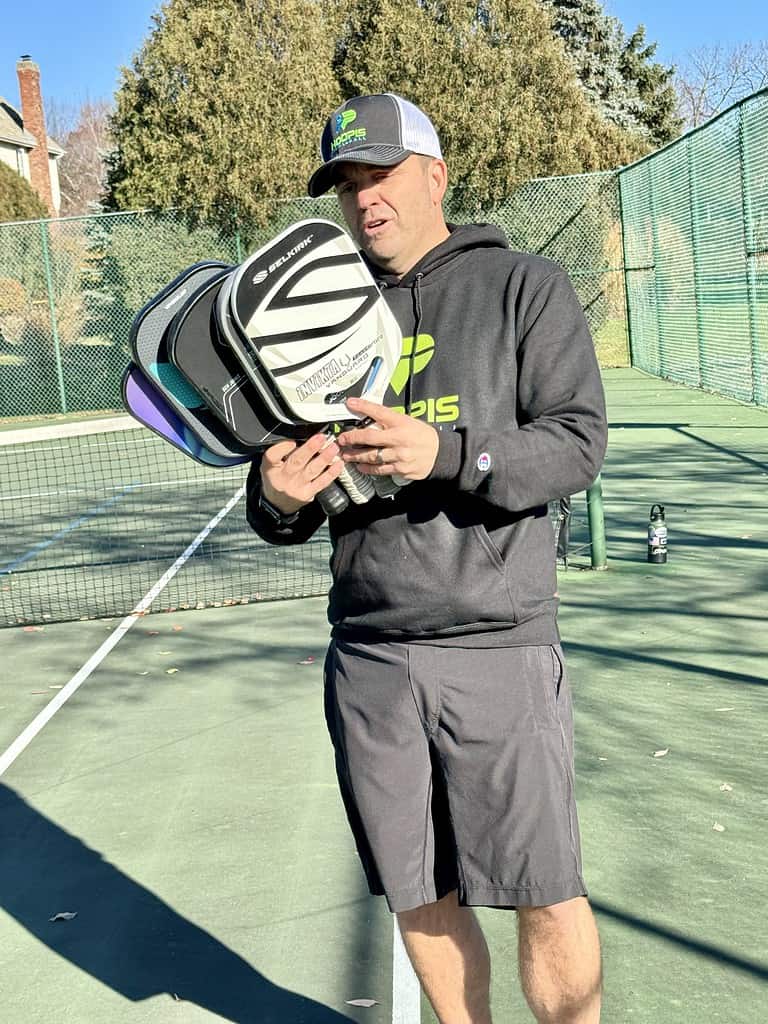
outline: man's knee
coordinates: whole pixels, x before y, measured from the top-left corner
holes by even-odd
[[[457,891],[452,891],[437,901],[412,909],[398,912],[396,916],[402,932],[412,931],[432,935],[442,934],[450,930],[450,925],[459,910]]]
[[[575,922],[594,919],[587,897],[580,896],[547,906],[524,907],[518,907],[518,916],[521,927],[527,927],[532,929],[555,930],[572,926]]]

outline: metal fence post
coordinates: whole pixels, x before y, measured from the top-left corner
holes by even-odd
[[[689,199],[689,222],[691,235],[694,293],[696,320],[698,364],[698,387],[705,387],[708,382],[706,371],[706,342],[702,317],[702,308],[704,301],[702,293],[700,263],[701,242],[698,228],[697,213],[696,174],[693,149],[695,142],[693,138],[686,143],[686,153]]]
[[[665,363],[665,343],[662,318],[661,317],[659,296],[661,272],[661,249],[658,230],[659,224],[656,206],[655,183],[652,162],[648,162],[647,169],[649,208],[651,219],[651,227],[653,270],[653,292],[657,337],[658,375],[664,377],[666,368]]]
[[[748,314],[751,348],[751,380],[752,401],[756,404],[766,404],[768,396],[761,394],[762,374],[760,364],[760,343],[757,312],[758,307],[757,292],[757,278],[755,270],[756,251],[754,242],[751,200],[747,171],[748,157],[744,123],[744,106],[740,106],[738,112],[738,147],[739,155],[741,200]]]
[[[619,217],[621,237],[625,307],[627,338],[630,362],[630,366],[635,367],[634,340],[632,317],[632,306],[630,290],[629,272],[624,201],[622,186],[622,175],[620,171],[617,175],[617,183],[619,206]]]
[[[60,340],[58,330],[51,259],[48,237],[48,225],[46,221],[40,221],[42,251],[48,298],[51,327],[56,365],[60,404],[62,413],[67,413],[67,406],[62,364]]]
[[[590,538],[591,556],[592,569],[601,570],[607,569],[607,560],[604,512],[602,494],[601,478],[599,474],[595,481],[587,491],[587,508]]]

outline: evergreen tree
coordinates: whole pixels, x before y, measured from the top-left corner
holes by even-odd
[[[356,0],[341,31],[335,65],[342,93],[347,97],[361,92],[394,91],[421,105],[430,115],[439,133],[453,182],[465,186],[467,195],[481,202],[495,202],[509,195],[520,182],[532,177],[574,173],[619,165],[644,151],[640,139],[607,123],[585,97],[561,47],[553,37],[548,16],[536,0],[498,0],[482,3],[450,0]]]
[[[678,105],[674,82],[675,68],[653,61],[657,48],[657,43],[646,43],[645,29],[641,24],[628,38],[622,34],[623,43],[619,60],[619,70],[624,81],[636,91],[637,101],[635,112],[636,120],[654,144],[663,145],[679,136],[684,123],[678,114]]]
[[[0,162],[0,223],[6,222],[44,218],[48,217],[48,211],[39,197],[26,180],[11,168]]]
[[[316,0],[170,0],[154,18],[155,26],[129,70],[124,72],[111,125],[116,146],[108,177],[108,205],[119,209],[142,207],[183,209],[192,221],[210,222],[230,234],[236,225],[247,228],[265,222],[276,200],[305,192],[307,180],[316,163],[317,139],[322,119],[340,100],[331,69],[334,35],[329,11]]]
[[[678,136],[682,123],[676,115],[676,101],[672,82],[675,69],[653,61],[657,46],[646,42],[644,29],[641,25],[628,38],[619,20],[606,14],[599,0],[540,0],[551,15],[553,32],[563,40],[566,51],[587,97],[609,121],[625,130],[640,133],[650,144],[661,145]]]

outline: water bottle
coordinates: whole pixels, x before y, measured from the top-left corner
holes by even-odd
[[[647,559],[648,563],[662,564],[667,562],[667,551],[668,533],[665,518],[665,507],[659,504],[654,504],[650,511],[650,520],[648,526],[648,536]]]

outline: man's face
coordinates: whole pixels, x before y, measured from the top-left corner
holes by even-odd
[[[359,246],[374,263],[383,269],[399,276],[404,275],[433,247],[448,236],[441,205],[445,187],[445,166],[442,161],[412,155],[393,167],[383,167],[346,161],[340,164],[337,176],[336,192],[345,221]]]

